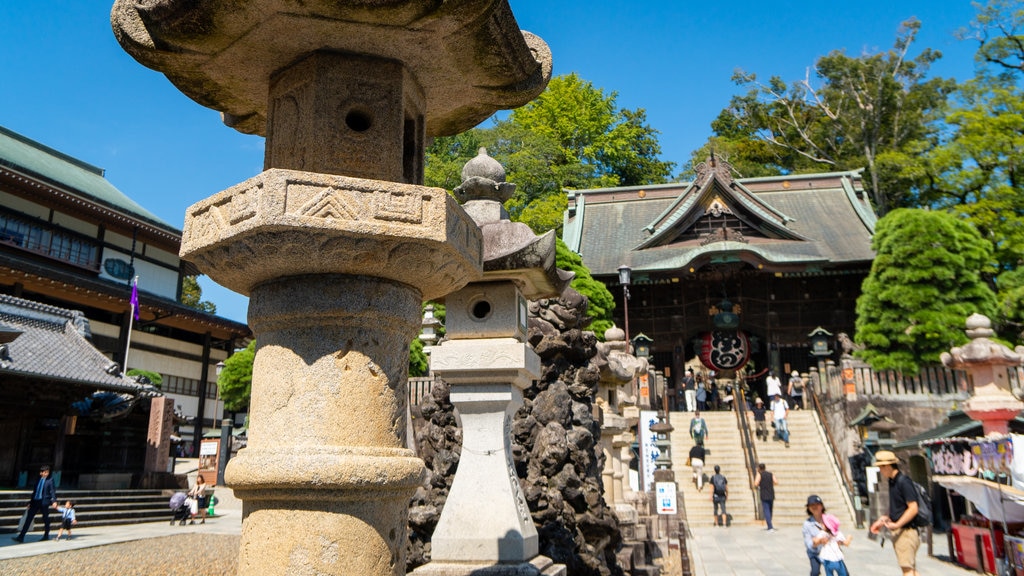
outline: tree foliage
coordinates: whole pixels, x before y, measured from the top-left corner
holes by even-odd
[[[154,387],[159,388],[162,386],[162,375],[156,372],[135,368],[133,368],[126,371],[125,375],[134,378],[142,383],[148,383],[153,385]]]
[[[1024,8],[1018,0],[989,0],[985,4],[975,3],[978,13],[975,19],[968,28],[961,30],[959,34],[961,38],[977,41],[979,45],[975,57],[976,61],[983,66],[993,66],[1001,71],[1017,75],[1024,73]]]
[[[197,310],[211,314],[216,314],[216,305],[209,301],[202,301],[202,289],[197,280],[197,276],[185,276],[182,283],[181,302],[184,305]]]
[[[256,348],[256,341],[252,340],[245,349],[238,350],[224,361],[224,367],[217,379],[217,383],[220,395],[224,402],[225,408],[230,411],[242,411],[248,408],[251,395],[253,368]]]
[[[899,208],[878,221],[872,245],[877,254],[856,305],[856,340],[867,346],[857,354],[878,370],[893,369],[916,375],[922,364],[938,361],[939,354],[967,341],[963,329],[966,318],[976,312],[992,316],[995,309],[995,296],[979,273],[991,265],[992,247],[971,224],[946,212]]]
[[[556,243],[556,265],[561,269],[571,271],[576,274],[571,283],[571,287],[588,298],[588,315],[591,319],[588,329],[594,332],[599,339],[603,340],[605,331],[613,326],[612,313],[615,307],[614,298],[605,285],[592,277],[589,269],[584,265],[580,256],[568,248],[568,246],[559,238]]]
[[[741,153],[728,158],[733,165],[760,164],[768,171],[798,172],[867,169],[866,185],[880,214],[909,203],[883,180],[885,153],[904,150],[936,136],[936,123],[952,83],[941,79],[925,80],[930,65],[941,56],[937,51],[925,49],[913,59],[907,57],[921,25],[916,19],[902,24],[892,49],[885,52],[852,57],[841,51],[834,51],[816,61],[813,78],[810,69],[804,79],[787,84],[781,77],[773,76],[766,82],[759,82],[756,74],[739,71],[733,76],[738,85],[750,87],[746,94],[734,97],[723,115],[716,121],[715,134]],[[769,149],[755,146],[748,140],[759,140],[770,145]]]

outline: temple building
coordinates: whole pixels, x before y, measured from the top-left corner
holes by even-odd
[[[652,339],[652,365],[676,382],[687,363],[698,357],[705,368],[728,378],[742,367],[755,373],[771,368],[780,374],[796,370],[803,372],[818,363],[812,355],[809,334],[819,327],[833,335],[854,333],[855,303],[874,256],[870,245],[876,218],[857,171],[736,179],[728,163],[714,157],[696,167],[696,178],[690,183],[570,191],[563,236],[569,248],[579,253],[595,278],[604,283],[616,298],[615,321],[627,330],[631,339],[641,333]],[[620,270],[630,272],[628,287],[620,283]]]
[[[174,400],[177,412],[190,422],[178,430],[185,441],[197,448],[203,429],[218,425],[225,412],[216,392],[216,365],[252,337],[248,326],[181,304],[183,279],[198,273],[194,266],[178,257],[182,232],[143,208],[105,179],[103,170],[0,127],[0,293],[39,307],[51,316],[79,311],[90,329],[81,332],[95,349],[118,367],[156,372],[162,376],[161,392]],[[0,453],[13,458],[13,470],[0,471],[0,485],[9,485],[18,472],[44,463],[53,465],[52,456],[57,444],[41,450],[33,441],[58,424],[66,433],[68,412],[45,415],[19,408],[17,403],[30,401],[8,391],[10,387],[37,387],[53,398],[52,387],[65,380],[77,387],[81,370],[68,379],[24,373],[15,378],[0,370],[0,396],[3,400],[5,434],[0,434]],[[139,319],[131,317],[131,281],[138,277]],[[104,388],[86,376],[83,386],[116,391],[122,382]],[[1,316],[0,328],[17,329]],[[41,347],[32,353],[58,353]],[[46,321],[47,326],[58,326],[60,321]],[[69,365],[79,358],[65,358]]]

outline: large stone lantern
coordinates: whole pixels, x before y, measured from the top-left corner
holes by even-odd
[[[1021,366],[1024,362],[1024,346],[1018,346],[1015,351],[990,339],[994,334],[989,317],[975,313],[966,320],[966,333],[972,340],[941,355],[941,362],[949,368],[966,371],[973,384],[973,394],[962,406],[964,412],[971,418],[982,422],[984,433],[1008,434],[1008,424],[1024,407],[1024,403],[1012,394],[1007,368]]]
[[[221,285],[251,297],[248,319],[259,344],[254,364],[248,447],[229,463],[224,480],[244,502],[239,574],[282,575],[296,574],[385,576],[405,573],[404,548],[408,502],[423,476],[423,464],[405,443],[407,348],[419,329],[422,300],[440,298],[481,277],[484,259],[480,228],[444,190],[421,186],[426,138],[465,131],[498,110],[521,106],[542,92],[551,74],[550,54],[542,40],[519,30],[506,0],[463,1],[267,0],[116,0],[110,17],[118,41],[139,63],[159,71],[194,101],[220,111],[226,124],[243,132],[267,136],[264,172],[188,208],[180,254]]]

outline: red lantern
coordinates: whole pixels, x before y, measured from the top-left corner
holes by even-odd
[[[701,342],[700,359],[705,366],[716,371],[737,370],[743,367],[749,360],[750,347],[747,335],[742,331],[715,331],[702,333],[700,338]]]

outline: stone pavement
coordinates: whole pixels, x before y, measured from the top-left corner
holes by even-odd
[[[785,576],[808,574],[809,566],[799,526],[782,526],[774,533],[767,533],[762,527],[740,526],[717,528],[709,525],[691,528],[692,537],[687,542],[688,552],[694,563],[694,574],[698,576]],[[866,530],[852,530],[853,542],[851,546],[843,549],[850,574],[870,574],[878,576],[899,576],[903,573],[897,565],[891,543],[886,542],[884,547],[868,539]],[[938,558],[928,556],[926,544],[919,549],[917,569],[922,576],[965,576],[974,572]],[[948,554],[945,534],[935,536],[935,553],[944,557]]]

